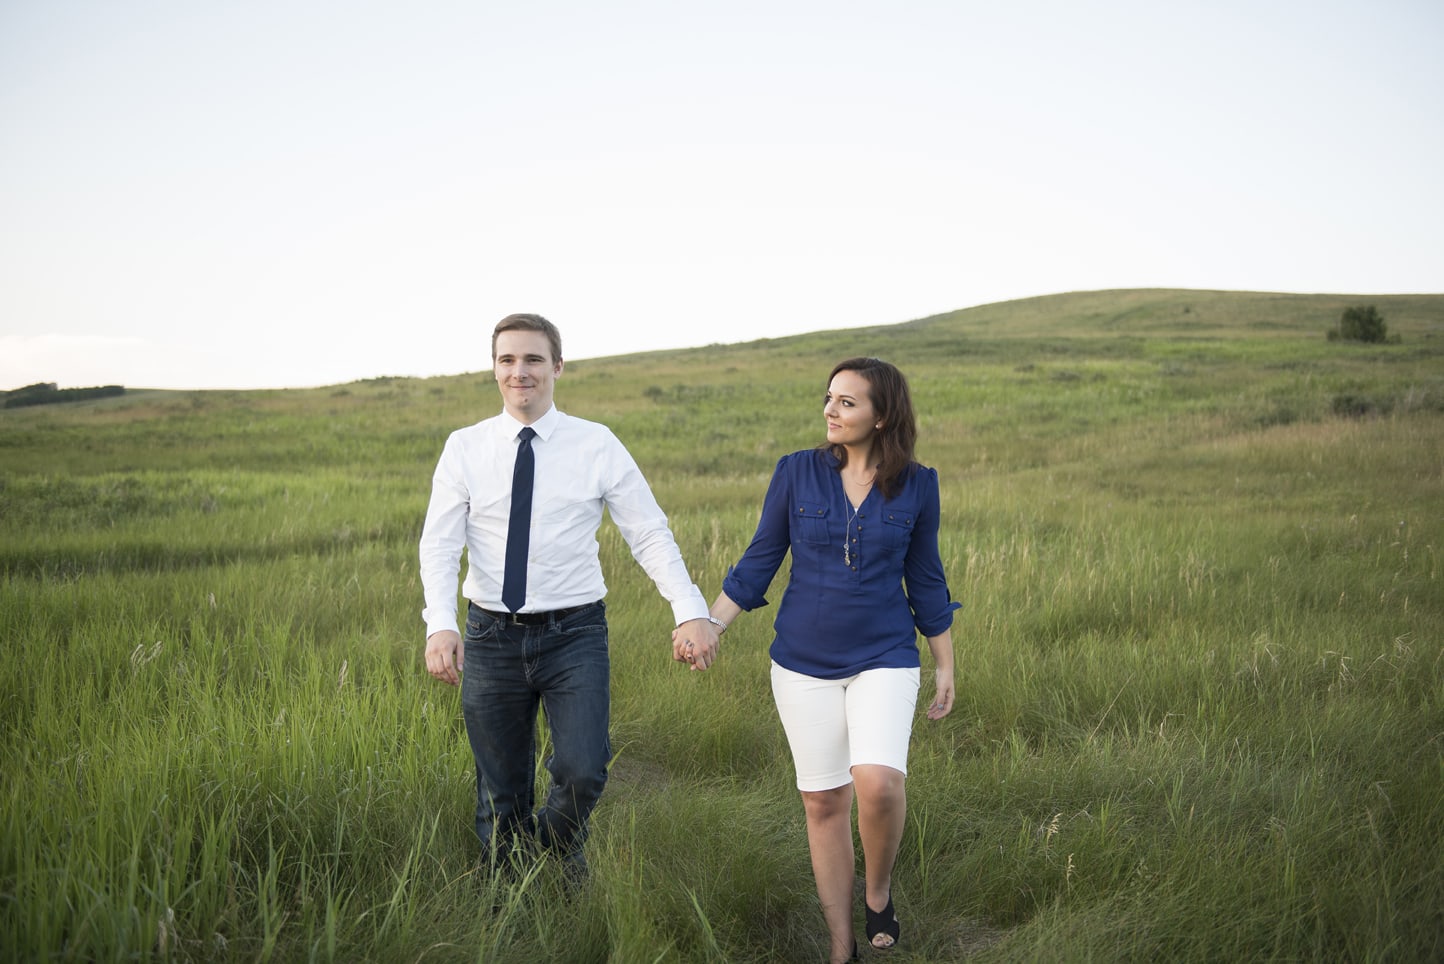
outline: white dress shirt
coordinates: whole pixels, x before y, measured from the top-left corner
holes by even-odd
[[[690,577],[665,516],[630,453],[605,425],[566,415],[554,407],[534,423],[535,478],[525,602],[520,612],[542,612],[593,603],[606,595],[596,536],[605,506],[637,560],[672,607],[675,624],[708,616],[707,602]],[[457,578],[463,546],[469,555],[462,595],[484,609],[506,611],[501,596],[513,468],[522,423],[504,412],[450,434],[434,473],[431,498],[420,542],[420,569],[425,598],[424,619],[428,636],[440,630],[457,630]]]

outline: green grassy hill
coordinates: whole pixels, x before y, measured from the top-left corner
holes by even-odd
[[[958,707],[946,721],[916,726],[909,775],[909,824],[894,889],[905,932],[894,961],[1425,960],[1444,958],[1444,501],[1444,295],[1346,296],[1151,290],[1067,294],[978,307],[902,324],[568,363],[556,395],[564,410],[611,424],[645,470],[708,597],[747,542],[775,459],[820,441],[823,381],[834,362],[856,353],[888,357],[910,376],[921,421],[920,457],[942,476],[944,564],[957,599]],[[0,685],[0,960],[793,961],[825,955],[799,800],[766,682],[770,613],[739,619],[714,670],[687,674],[669,659],[669,612],[609,525],[601,533],[613,646],[615,771],[589,842],[594,881],[577,896],[546,871],[514,887],[474,874],[471,766],[454,694],[424,675],[415,550],[433,466],[448,432],[500,410],[479,324],[475,372],[431,379],[379,379],[304,391],[160,392],[0,411],[0,636],[10,645]],[[1398,342],[1369,346],[1327,340],[1345,306],[1376,304]]]

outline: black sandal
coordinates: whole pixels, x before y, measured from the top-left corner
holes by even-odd
[[[877,950],[888,950],[895,947],[900,937],[900,924],[895,913],[892,899],[890,894],[886,907],[881,911],[875,912],[864,902],[866,917],[866,930],[870,944]],[[878,945],[875,940],[883,935],[891,938],[889,943]]]

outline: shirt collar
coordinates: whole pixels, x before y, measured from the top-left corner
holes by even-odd
[[[562,418],[562,413],[553,405],[546,413],[530,425],[538,437],[544,441],[555,431]],[[514,438],[526,424],[516,419],[508,412],[503,410],[500,417],[508,438]]]

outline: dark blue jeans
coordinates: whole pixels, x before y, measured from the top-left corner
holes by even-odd
[[[476,765],[477,793],[475,828],[483,848],[483,860],[505,857],[514,843],[535,841],[547,850],[567,860],[580,861],[589,817],[603,791],[611,752],[609,737],[609,655],[604,603],[537,625],[516,625],[471,605],[468,610],[461,695],[463,714]],[[534,812],[538,706],[542,709],[549,728],[552,751],[545,764],[552,781],[544,804]]]

